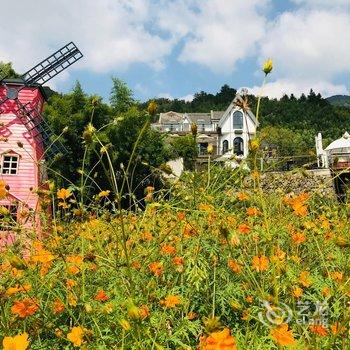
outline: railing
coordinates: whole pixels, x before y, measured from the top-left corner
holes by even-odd
[[[298,168],[310,169],[314,169],[318,168],[317,161],[317,157],[313,155],[301,155],[299,156],[294,156],[272,157],[266,157],[258,159],[261,172],[262,171],[289,171]]]

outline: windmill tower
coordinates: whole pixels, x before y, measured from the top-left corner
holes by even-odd
[[[45,165],[45,159],[52,159],[54,155],[64,150],[64,145],[52,141],[52,132],[49,126],[42,117],[42,111],[46,96],[43,85],[58,74],[83,57],[81,53],[74,43],[70,42],[66,45],[29,70],[17,79],[8,79],[0,71],[0,186],[6,186],[6,194],[0,194],[0,208],[7,210],[11,213],[11,223],[15,226],[17,222],[27,227],[31,227],[40,225],[37,214],[40,208],[40,203],[37,190],[42,188],[46,176]],[[6,225],[1,223],[3,221],[0,212],[0,242],[2,233],[12,230]]]

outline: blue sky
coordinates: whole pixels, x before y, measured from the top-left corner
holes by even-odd
[[[31,2],[20,0],[13,2],[1,0],[2,13],[16,13],[18,25],[13,25],[13,16],[3,17],[0,26],[2,37],[0,44],[0,61],[12,61],[16,70],[23,72],[61,46],[72,40],[78,45],[84,54],[84,58],[48,84],[61,93],[69,91],[78,79],[87,93],[96,93],[108,100],[112,75],[123,79],[133,90],[136,98],[143,101],[157,96],[191,99],[194,93],[201,90],[216,93],[224,83],[236,88],[247,87],[250,92],[258,94],[263,76],[260,67],[265,58],[272,57],[275,67],[262,93],[274,97],[279,97],[285,93],[299,95],[312,89],[326,96],[337,94],[349,94],[350,63],[350,0],[98,0],[58,0],[54,1],[38,0]]]

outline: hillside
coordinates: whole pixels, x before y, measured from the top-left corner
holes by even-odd
[[[326,98],[329,103],[335,106],[337,106],[350,107],[350,96],[346,95],[336,95]]]

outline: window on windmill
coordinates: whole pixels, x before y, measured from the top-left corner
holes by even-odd
[[[6,175],[16,175],[18,172],[19,157],[16,155],[3,155],[2,159],[1,174]]]
[[[243,113],[240,111],[235,111],[232,116],[233,118],[233,129],[243,129]]]

